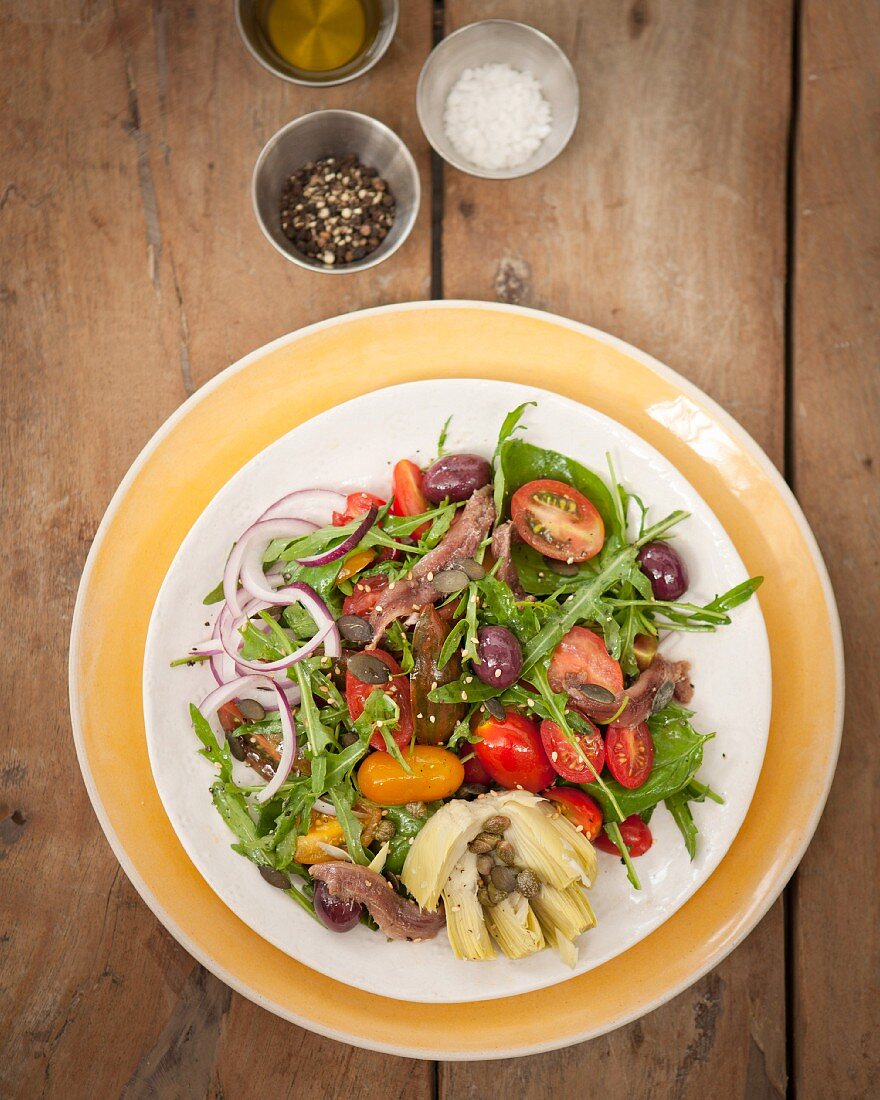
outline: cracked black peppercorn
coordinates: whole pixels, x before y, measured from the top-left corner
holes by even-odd
[[[286,182],[280,201],[280,228],[299,252],[312,261],[327,266],[343,266],[361,259],[373,252],[387,236],[395,218],[395,201],[386,181],[372,168],[363,165],[354,153],[340,158],[327,157],[305,165],[293,173]]]

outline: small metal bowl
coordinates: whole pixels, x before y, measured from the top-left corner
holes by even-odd
[[[564,149],[576,127],[579,111],[579,91],[576,75],[566,55],[554,41],[533,27],[507,20],[485,20],[461,28],[441,41],[429,56],[422,69],[417,86],[416,103],[419,120],[428,142],[444,160],[465,173],[488,179],[511,179],[529,174],[545,166]],[[552,112],[551,132],[527,161],[513,168],[494,170],[482,168],[463,158],[449,141],[444,128],[444,108],[450,91],[465,69],[501,63],[522,71],[529,71],[539,81]]]
[[[334,275],[342,275],[371,268],[391,256],[407,239],[415,222],[420,202],[420,181],[415,161],[402,140],[389,128],[375,119],[353,111],[328,109],[301,116],[278,130],[265,145],[255,165],[252,180],[252,200],[259,225],[267,239],[286,258],[306,269]],[[299,252],[280,228],[279,203],[286,181],[300,166],[327,156],[343,156],[352,153],[386,180],[395,200],[395,218],[388,235],[372,253],[346,264],[324,265]]]
[[[287,81],[300,85],[329,87],[342,84],[362,75],[374,67],[386,52],[396,33],[399,15],[399,0],[375,0],[366,7],[367,18],[374,20],[376,24],[372,40],[369,46],[344,66],[322,72],[316,72],[300,69],[288,62],[275,50],[264,29],[263,19],[269,0],[235,0],[236,22],[244,44],[253,57],[267,70]]]

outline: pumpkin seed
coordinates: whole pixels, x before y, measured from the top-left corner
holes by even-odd
[[[651,711],[652,715],[657,713],[666,707],[670,702],[674,694],[675,684],[671,681],[664,681],[657,690],[652,705]]]
[[[610,704],[615,702],[616,698],[615,694],[605,687],[601,685],[592,683],[588,683],[579,685],[579,689],[589,698],[597,702]]]
[[[388,683],[391,677],[390,669],[380,659],[369,653],[359,653],[353,655],[348,662],[348,669],[354,677],[364,683],[374,685],[382,685]]]
[[[442,594],[449,595],[459,592],[466,588],[470,579],[464,569],[455,568],[441,571],[433,577],[433,587]]]
[[[373,629],[367,620],[357,615],[343,615],[337,621],[337,626],[344,639],[357,644],[366,644],[373,640]]]
[[[255,700],[246,698],[239,700],[238,705],[242,713],[249,722],[259,722],[263,720],[266,714],[265,710],[260,703]]]
[[[226,736],[231,754],[235,760],[244,761],[246,758],[245,750],[239,737],[234,732],[227,732]]]
[[[272,886],[277,888],[286,890],[290,888],[290,881],[287,875],[277,869],[267,866],[260,866],[259,871],[263,879]]]
[[[483,823],[482,831],[484,832],[496,835],[500,837],[510,827],[511,823],[510,819],[503,815],[495,815]]]
[[[497,889],[504,891],[505,895],[517,890],[517,875],[510,867],[496,865],[491,872],[491,881]]]
[[[579,572],[578,566],[573,563],[566,562],[568,561],[545,558],[545,561],[549,569],[559,575],[569,577],[577,575]]]
[[[511,867],[515,862],[516,854],[513,846],[508,840],[501,840],[498,844],[495,850],[496,857],[504,864]]]
[[[541,891],[541,884],[531,870],[522,870],[516,876],[516,889],[521,893],[524,898],[530,898],[536,896]]]
[[[504,721],[506,717],[506,712],[504,707],[497,698],[492,697],[484,701],[485,708],[492,717],[499,721]]]
[[[459,564],[460,570],[466,574],[470,580],[477,581],[484,579],[486,575],[486,570],[480,563],[473,559],[467,559]]]

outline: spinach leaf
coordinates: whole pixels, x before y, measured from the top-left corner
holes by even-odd
[[[505,494],[509,497],[516,489],[533,480],[548,479],[561,481],[572,486],[588,498],[600,513],[607,531],[617,534],[622,539],[624,535],[611,493],[601,476],[576,461],[556,452],[539,447],[519,439],[509,439],[501,445],[500,452],[501,465],[505,480]]]
[[[647,720],[654,744],[654,764],[650,776],[642,787],[629,790],[610,778],[605,785],[620,808],[620,816],[616,813],[608,794],[596,784],[590,784],[589,792],[601,805],[606,821],[620,821],[633,814],[639,814],[674,795],[686,787],[701,765],[704,745],[713,736],[698,734],[689,721],[691,712],[673,705]]]

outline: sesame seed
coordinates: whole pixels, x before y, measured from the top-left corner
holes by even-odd
[[[434,580],[434,573],[429,571],[426,578],[429,582]]]
[[[569,556],[566,560],[566,564],[571,565],[575,562],[573,556]]]
[[[554,750],[551,754],[551,760],[555,762],[556,761],[558,760],[558,752]]]
[[[419,719],[421,719],[423,718],[423,714],[420,712],[415,716]]]
[[[495,670],[494,675],[496,679],[501,678],[502,674],[502,670],[499,668]]]
[[[473,676],[466,676],[465,679],[465,683],[469,684],[473,682]]]
[[[467,692],[462,690],[461,694],[461,698],[463,701],[467,701]]]
[[[436,716],[432,714],[433,715],[429,715],[429,722],[433,723],[436,722]]]

